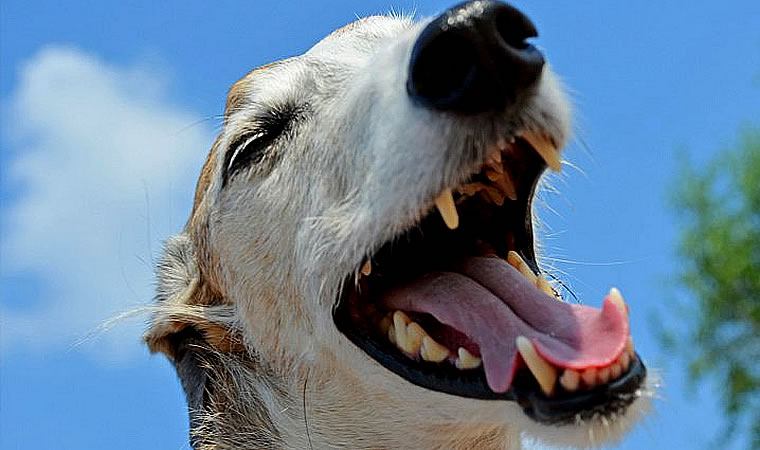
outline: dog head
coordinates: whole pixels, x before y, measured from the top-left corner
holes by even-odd
[[[427,436],[430,446],[519,443],[520,430],[570,446],[600,442],[624,430],[646,372],[630,342],[627,309],[617,291],[611,291],[601,310],[565,303],[541,273],[533,245],[532,200],[545,168],[560,169],[560,152],[569,138],[569,109],[563,90],[541,54],[528,40],[537,36],[533,23],[507,4],[478,0],[457,6],[422,24],[402,17],[370,17],[333,32],[305,54],[256,69],[234,85],[229,93],[223,126],[199,178],[193,210],[183,233],[169,240],[158,273],[158,309],[146,338],[153,350],[165,352],[176,365],[189,399],[195,444],[228,439],[231,447],[262,446],[264,442],[298,447],[313,439],[334,444],[400,447],[409,430]],[[233,437],[248,429],[250,443]]]

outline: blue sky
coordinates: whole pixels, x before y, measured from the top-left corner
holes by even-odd
[[[185,400],[171,366],[161,357],[150,356],[139,341],[142,319],[126,320],[101,333],[92,333],[104,320],[151,301],[152,264],[163,239],[180,229],[188,213],[194,180],[216,130],[228,86],[256,65],[305,51],[327,33],[359,16],[397,10],[428,16],[452,5],[444,1],[200,2],[155,2],[11,1],[0,2],[0,213],[0,449],[187,449]],[[760,122],[760,3],[752,0],[725,2],[564,2],[528,0],[515,3],[538,24],[541,45],[574,94],[578,137],[566,154],[579,169],[568,168],[555,183],[561,194],[545,197],[555,212],[545,210],[547,254],[583,301],[597,306],[611,285],[619,286],[630,305],[637,349],[665,380],[652,414],[615,448],[695,448],[712,438],[721,419],[715,386],[687,387],[683,364],[660,349],[654,334],[655,326],[676,327],[680,321],[667,306],[675,297],[667,282],[677,268],[673,249],[678,230],[666,202],[667,185],[672,184],[682,151],[702,162],[734,143],[739,127]]]

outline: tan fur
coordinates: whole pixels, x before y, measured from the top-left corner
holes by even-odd
[[[380,366],[336,331],[331,313],[343,280],[360,266],[364,257],[430,209],[435,192],[458,181],[470,161],[455,153],[463,138],[457,134],[458,123],[443,123],[432,129],[437,119],[402,103],[394,83],[403,73],[402,65],[421,26],[403,18],[376,17],[362,20],[328,36],[306,55],[258,68],[230,88],[225,111],[224,130],[216,140],[199,177],[192,213],[183,232],[169,241],[158,271],[157,311],[145,338],[151,350],[165,353],[176,365],[191,407],[191,440],[197,449],[293,448],[362,448],[499,449],[520,447],[522,430],[548,436],[547,427],[535,426],[513,402],[466,399],[418,388]],[[287,101],[308,105],[310,117],[274,147],[279,159],[248,170],[222,188],[222,161],[232,139],[251,125],[261,105],[274,105]],[[568,137],[568,108],[556,79],[548,68],[536,96],[518,119],[527,127],[542,128],[562,145]],[[588,431],[595,427],[596,443],[620,434],[619,430],[593,423],[567,427],[558,441],[569,445],[588,445]],[[377,93],[374,104],[365,103],[367,95]],[[378,137],[366,134],[378,128]],[[387,135],[387,125],[396,131]],[[484,157],[485,147],[475,157]]]

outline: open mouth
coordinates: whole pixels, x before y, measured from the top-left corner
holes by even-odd
[[[442,192],[434,201],[435,207],[419,222],[368,258],[357,273],[348,277],[334,314],[337,327],[356,345],[389,370],[424,388],[470,398],[516,400],[529,416],[543,423],[570,423],[595,416],[621,413],[636,397],[647,371],[635,352],[629,332],[628,310],[618,290],[612,289],[599,309],[563,302],[556,286],[543,275],[535,259],[531,206],[538,179],[547,166],[559,170],[559,157],[549,137],[527,131],[494,146],[481,168],[464,183]]]

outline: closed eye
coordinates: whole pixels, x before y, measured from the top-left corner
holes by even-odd
[[[251,121],[251,128],[234,138],[228,148],[225,158],[223,181],[223,186],[234,175],[244,169],[253,166],[273,156],[276,160],[277,152],[273,149],[273,144],[285,133],[290,130],[294,122],[303,116],[304,108],[291,105],[287,105],[271,109],[265,114]]]

